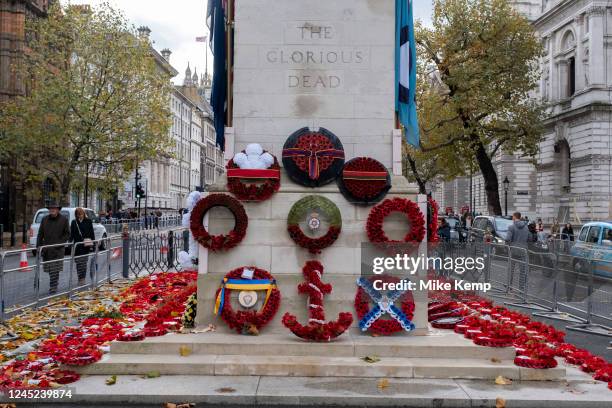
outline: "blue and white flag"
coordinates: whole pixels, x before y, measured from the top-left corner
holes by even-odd
[[[416,48],[415,44],[412,0],[396,0],[396,42],[395,57],[396,87],[395,91],[396,95],[396,110],[399,121],[405,128],[407,142],[417,148],[420,140],[415,97],[416,93]]]

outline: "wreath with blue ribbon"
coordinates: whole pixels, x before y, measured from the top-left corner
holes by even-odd
[[[230,328],[235,330],[239,333],[247,333],[252,331],[252,326],[259,330],[273,319],[278,310],[280,305],[281,295],[274,278],[270,273],[262,269],[250,266],[237,268],[227,274],[223,279],[220,287],[217,291],[214,310],[214,314],[219,316],[227,323]],[[260,310],[234,310],[231,304],[231,294],[232,290],[247,291],[266,291],[266,296]],[[253,279],[248,279],[241,278],[245,269],[253,270]]]
[[[376,290],[373,285],[373,280],[382,280],[386,282],[399,282],[398,278],[387,276],[374,276],[368,279],[361,277],[357,281],[358,288],[355,299],[355,308],[359,320],[358,325],[362,331],[369,331],[374,334],[379,335],[389,335],[403,331],[409,332],[415,329],[415,325],[411,321],[414,315],[414,301],[411,293],[403,291],[389,291],[385,292]],[[399,307],[394,304],[401,299],[401,302]],[[386,314],[389,318],[383,319]],[[374,307],[370,308],[372,303]]]

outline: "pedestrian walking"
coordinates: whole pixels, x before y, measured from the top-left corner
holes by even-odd
[[[446,242],[450,241],[451,237],[451,231],[450,226],[446,220],[447,219],[441,218],[438,221],[438,235],[442,241]]]
[[[544,232],[544,228],[542,219],[540,218],[538,218],[536,226],[536,231],[539,232],[537,233]]]
[[[527,243],[534,243],[538,241],[538,231],[536,222],[532,222],[528,224],[528,232],[529,230],[528,239]]]
[[[74,254],[78,280],[78,286],[82,286],[85,285],[87,267],[87,263],[89,259],[89,255],[94,248],[95,234],[94,235],[93,222],[87,217],[83,208],[77,208],[75,211],[75,218],[72,222],[70,228],[71,242],[75,245]]]
[[[559,235],[560,231],[560,225],[557,219],[555,218],[554,217],[553,222],[551,228],[551,235],[553,239],[557,239]]]
[[[520,212],[515,212],[512,217],[513,222],[508,228],[506,239],[506,243],[511,247],[509,253],[511,265],[510,270],[512,275],[513,274],[517,264],[519,268],[519,290],[524,292],[526,288],[526,282],[527,278],[526,274],[527,252],[527,245],[529,238],[529,231],[527,227],[527,222],[522,220]]]
[[[50,285],[49,294],[53,294],[57,293],[60,271],[63,271],[63,260],[65,253],[65,246],[58,244],[65,244],[70,238],[68,219],[60,213],[61,205],[54,202],[48,205],[49,214],[42,219],[37,236],[37,250],[41,250],[41,254],[44,272],[49,274]],[[55,246],[48,248],[41,248],[50,245]]]
[[[566,223],[562,231],[561,232],[562,239],[565,240],[574,241],[574,232],[571,223]]]

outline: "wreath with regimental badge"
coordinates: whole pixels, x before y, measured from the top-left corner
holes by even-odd
[[[309,187],[318,187],[327,184],[336,179],[343,167],[345,156],[342,143],[333,133],[326,129],[320,128],[315,132],[306,127],[295,132],[288,138],[283,147],[282,158],[283,164],[290,178],[297,183]]]
[[[345,163],[341,175],[338,179],[338,185],[341,192],[348,201],[358,204],[370,204],[378,202],[383,199],[391,187],[391,181],[389,173],[384,165],[373,158],[365,157],[358,157],[352,159]]]
[[[244,208],[240,202],[234,198],[226,194],[219,194],[215,193],[207,196],[199,200],[191,212],[190,223],[190,228],[194,239],[204,247],[214,251],[228,250],[236,246],[242,241],[245,236],[248,225],[248,218]],[[233,229],[226,235],[211,235],[203,225],[203,219],[207,212],[214,207],[225,207],[232,213],[235,219],[235,224]]]
[[[322,196],[311,195],[301,199],[293,205],[288,215],[287,226],[290,236],[295,243],[304,248],[308,249],[310,253],[317,254],[323,249],[332,245],[336,240],[341,232],[342,222],[341,214],[337,206],[330,200]],[[310,237],[304,232],[300,226],[300,222],[306,221],[307,227],[311,235],[315,235],[320,229],[325,218],[329,224],[327,232],[319,237]]]
[[[280,189],[280,166],[276,157],[266,151],[258,144],[250,144],[246,149],[239,153],[229,160],[226,166],[227,172],[227,189],[241,201],[264,201],[268,199]]]
[[[230,328],[242,334],[254,334],[272,320],[276,314],[280,306],[281,295],[274,278],[268,271],[254,267],[242,267],[233,270],[226,274],[216,294],[214,313],[222,318]],[[267,291],[260,310],[235,310],[231,303],[231,294],[233,290],[241,291],[239,300],[243,307],[254,307],[257,303],[257,291]],[[244,277],[248,272],[248,278]]]

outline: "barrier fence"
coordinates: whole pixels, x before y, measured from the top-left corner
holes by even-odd
[[[127,225],[130,231],[154,230],[157,229],[167,229],[180,227],[182,223],[182,216],[178,215],[174,216],[164,216],[160,217],[154,216],[144,216],[139,218],[123,220],[121,219],[113,219],[109,220],[105,219],[101,219],[100,222],[105,228],[108,234],[116,234],[121,233],[125,225]]]
[[[529,309],[537,316],[564,321],[568,323],[567,329],[612,337],[612,249],[600,248],[589,250],[587,254],[572,251],[574,241],[551,239],[543,242],[530,243],[526,246],[511,246],[490,240],[460,242],[456,241],[440,242],[434,249],[441,257],[484,257],[484,269],[459,274],[454,271],[438,270],[438,275],[474,282],[490,282],[493,290],[480,295],[511,306]]]
[[[188,230],[183,228],[165,231],[148,230],[129,232],[126,227],[122,235],[116,235],[86,244],[82,242],[73,244],[69,243],[0,252],[0,322],[27,308],[37,308],[51,302],[56,298],[65,296],[72,297],[76,292],[94,289],[118,279],[131,279],[158,271],[181,270],[177,261],[178,253],[183,250],[188,250]]]

